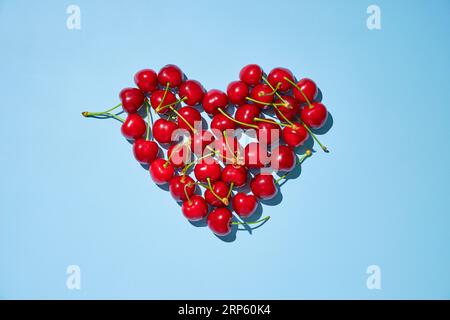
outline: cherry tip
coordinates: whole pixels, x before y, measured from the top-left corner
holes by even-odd
[[[83,115],[81,116],[88,117],[89,116],[89,112],[85,111],[84,110],[81,114]]]

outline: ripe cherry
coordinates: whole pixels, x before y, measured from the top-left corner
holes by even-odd
[[[195,80],[187,80],[181,84],[179,90],[179,96],[188,105],[191,106],[197,105],[197,104],[201,103],[205,93],[204,89],[200,83],[201,82],[199,82]]]
[[[244,82],[240,81],[233,81],[228,85],[227,90],[227,94],[231,103],[237,105],[241,105],[245,103],[246,103],[246,97],[247,97],[249,93],[249,89],[247,85]]]
[[[263,144],[270,145],[273,141],[277,141],[280,139],[281,135],[281,129],[279,125],[273,122],[265,122],[261,121],[257,123],[258,128],[257,131],[257,138],[259,142]]]
[[[294,77],[292,73],[289,69],[279,67],[272,70],[271,70],[268,76],[268,81],[274,88],[278,88],[278,91],[284,92],[287,91],[292,88],[292,84],[284,78],[288,78],[292,83],[294,81]]]
[[[190,177],[186,175],[177,175],[170,179],[169,186],[169,190],[173,198],[177,201],[183,201],[188,199],[188,197],[193,196],[195,191],[196,185],[195,181]]]
[[[254,86],[261,82],[263,71],[261,67],[259,65],[255,64],[251,64],[244,66],[241,70],[239,76],[241,81],[250,86]]]
[[[176,96],[170,91],[165,92],[165,90],[157,90],[152,93],[150,97],[150,103],[153,109],[157,112],[161,114],[165,114],[166,113],[170,110],[168,107],[170,105],[174,106],[176,104],[177,100]]]
[[[149,170],[151,176],[154,182],[159,185],[166,183],[173,177],[174,173],[174,168],[169,162],[162,158],[158,158],[151,163]]]
[[[205,130],[201,130],[199,131],[191,134],[191,150],[197,155],[203,155],[205,148],[213,143],[215,139],[213,135],[210,131]]]
[[[245,185],[247,181],[247,177],[248,175],[247,170],[244,166],[233,164],[227,164],[222,171],[221,176],[221,180],[227,183],[232,184],[237,187],[241,187]]]
[[[206,217],[206,216],[208,212],[208,206],[206,201],[202,196],[198,195],[193,195],[189,199],[184,201],[182,207],[182,212],[183,214],[188,220],[193,221],[199,221]]]
[[[201,182],[207,182],[208,177],[212,183],[218,181],[221,177],[222,168],[221,167],[213,158],[209,157],[208,157],[201,160],[195,165],[194,172],[196,179]]]
[[[318,129],[322,127],[326,121],[328,116],[328,112],[326,108],[322,103],[318,102],[314,102],[310,105],[304,106],[300,114],[301,120],[309,127],[314,129]]]
[[[126,88],[121,91],[119,95],[122,105],[124,111],[130,114],[133,114],[137,112],[144,103],[145,99],[145,97],[142,91],[136,88]]]
[[[274,98],[274,93],[272,89],[269,85],[261,83],[261,84],[256,85],[251,91],[250,96],[252,102],[257,106],[263,109],[267,109],[272,102],[273,104]]]
[[[155,160],[159,152],[159,148],[157,144],[153,141],[145,140],[147,139],[139,138],[141,139],[136,140],[133,145],[133,152],[136,159],[139,163],[144,164],[149,164],[154,160]]]
[[[308,132],[305,128],[304,126],[297,122],[293,122],[294,127],[290,127],[288,126],[284,127],[282,133],[283,139],[286,143],[289,146],[293,148],[297,147],[303,144],[307,140],[309,136]]]
[[[210,205],[218,207],[228,205],[229,201],[229,194],[228,196],[229,190],[229,186],[228,184],[220,180],[215,182],[211,185],[212,189],[213,190],[207,189],[205,191],[204,196],[206,200]]]
[[[289,146],[281,145],[271,151],[271,167],[278,171],[284,171],[288,172],[292,170],[296,164],[296,157],[294,151]]]
[[[252,142],[248,144],[247,144],[245,148],[244,149],[244,161],[247,168],[260,168],[265,166],[269,161],[268,153],[266,148],[261,144],[256,142]]]
[[[208,226],[216,235],[220,236],[224,236],[228,235],[231,231],[231,227],[232,215],[231,211],[226,208],[222,207],[221,208],[217,208],[211,211],[207,218],[207,222]]]
[[[260,116],[260,108],[259,108],[254,104],[245,104],[238,107],[235,113],[235,119],[239,122],[241,122],[237,125],[244,129],[252,128],[256,128],[255,120],[254,119]]]
[[[174,168],[178,168],[183,167],[189,163],[191,159],[191,153],[190,149],[187,144],[181,142],[177,144],[175,144],[170,146],[167,152],[167,154],[169,161],[174,167]]]
[[[253,194],[257,197],[261,199],[268,200],[274,198],[277,193],[277,189],[275,185],[275,180],[271,174],[258,174],[250,181],[250,187]]]
[[[221,133],[226,130],[233,129],[233,131],[236,127],[236,123],[227,117],[220,113],[213,116],[211,123],[211,128],[220,132]]]
[[[172,121],[167,120],[162,118],[161,118],[154,122],[153,127],[153,136],[156,141],[162,144],[167,144],[172,142],[172,135],[174,131],[178,129],[178,128],[177,124]]]
[[[137,114],[129,114],[126,119],[123,123],[121,127],[121,131],[123,135],[126,139],[132,140],[132,139],[136,140],[142,137],[145,133],[147,128],[145,122],[141,116]]]
[[[169,64],[168,64],[161,69],[158,74],[158,80],[161,86],[166,86],[168,82],[170,87],[173,88],[179,87],[183,80],[183,73],[179,67],[175,65]]]
[[[299,81],[298,80],[297,86],[293,88],[293,94],[296,100],[300,103],[305,103],[312,102],[316,97],[318,92],[318,88],[315,82],[312,80],[308,78],[304,78]],[[301,91],[298,89],[300,87]]]
[[[219,113],[219,108],[223,110],[227,107],[228,103],[228,98],[226,94],[224,92],[217,89],[210,89],[204,96],[202,102],[203,107],[205,111],[206,112],[210,115],[214,115],[218,113]]]
[[[144,69],[137,72],[134,77],[134,80],[136,84],[139,88],[144,94],[147,94],[156,90],[158,86],[158,84],[157,75],[155,71],[151,69]]]
[[[300,109],[300,106],[298,102],[291,96],[282,96],[283,100],[279,99],[275,100],[275,104],[277,104],[277,108],[275,108],[275,111],[278,118],[282,121],[286,121],[286,119],[291,120],[295,118],[299,113]]]
[[[179,115],[177,119],[177,123],[179,127],[180,128],[192,131],[191,128],[201,128],[201,121],[202,119],[199,111],[196,109],[190,106],[186,106],[179,109],[178,112]]]
[[[256,210],[258,204],[257,199],[254,195],[250,194],[241,193],[237,193],[233,198],[232,201],[232,205],[234,210],[239,216],[243,218],[247,218],[251,216]]]

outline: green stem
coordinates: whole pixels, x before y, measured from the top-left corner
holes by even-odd
[[[294,127],[292,125],[279,122],[269,119],[259,118],[258,118],[254,118],[255,121],[261,122],[265,122],[274,124],[287,127],[292,127],[290,128]]]
[[[101,112],[90,112],[86,111],[82,112],[82,115],[86,117],[93,116],[97,116],[101,115],[110,114],[110,112],[116,109],[121,106],[122,106],[122,103],[119,103],[119,104],[105,111]]]
[[[212,187],[210,178],[209,177],[207,178],[208,188],[215,197],[227,206],[229,204],[228,200],[228,196],[227,198],[219,198],[221,197],[217,195],[213,189],[213,187]]]
[[[195,160],[191,162],[184,167],[181,172],[183,174],[185,174],[189,169],[191,167],[195,164],[199,162],[199,161],[208,157],[211,157],[215,155],[216,151],[212,152],[211,153],[198,158]]]
[[[304,160],[308,157],[312,155],[312,153],[310,149],[306,150],[305,154],[303,154],[301,158],[297,158],[296,166],[302,164]],[[284,179],[288,176],[290,172],[289,172],[281,176],[277,179],[275,181],[276,184],[279,184],[280,181]]]
[[[146,100],[145,106],[146,104],[147,120],[147,126],[146,135],[146,139],[148,142],[150,135],[150,110],[147,102]]]
[[[320,142],[316,136],[311,130],[305,123],[302,123],[305,128],[313,138],[319,145],[322,149],[324,152],[329,153],[329,151],[326,146],[325,146]]]
[[[229,198],[231,194],[232,190],[234,186],[234,184],[235,183],[231,182],[229,190],[227,194],[227,198]]]
[[[235,119],[230,116],[220,108],[218,110],[219,112],[230,120],[241,125],[249,127],[256,129],[258,129],[258,127],[256,125],[244,123],[239,121]]]
[[[262,78],[265,83],[266,81],[266,85],[267,83],[271,89],[274,90],[275,93],[278,98],[285,104],[287,104],[287,103],[281,96],[277,91],[264,76]]]
[[[251,225],[261,223],[266,221],[270,219],[270,216],[266,216],[266,217],[256,221],[247,222],[243,222],[235,221],[231,222],[232,225]]]
[[[295,83],[288,78],[286,77],[284,77],[284,79],[294,86],[294,87],[300,91],[307,103],[309,107],[311,107],[311,103],[310,101],[305,94],[301,88]]]

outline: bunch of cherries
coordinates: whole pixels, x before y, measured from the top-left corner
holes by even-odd
[[[241,69],[238,81],[231,82],[225,92],[215,89],[206,91],[198,81],[186,78],[179,66],[168,64],[157,73],[149,68],[135,73],[134,80],[137,87],[123,89],[120,93],[120,103],[111,109],[101,112],[82,112],[84,117],[112,117],[122,122],[121,131],[124,137],[133,142],[133,152],[137,161],[148,166],[152,180],[159,185],[168,184],[170,193],[175,200],[182,202],[182,213],[190,221],[206,220],[210,229],[218,236],[224,236],[230,233],[233,224],[253,224],[264,223],[269,217],[254,221],[233,221],[232,209],[241,218],[247,219],[257,210],[258,201],[272,199],[278,192],[277,185],[291,171],[313,153],[309,149],[299,158],[293,149],[303,145],[310,135],[326,153],[328,149],[317,139],[312,130],[321,128],[327,120],[328,110],[317,98],[318,88],[313,80],[306,78],[297,81],[291,71],[282,67],[275,68],[266,76],[261,67],[255,64],[250,64]],[[239,129],[243,131],[254,130],[255,142],[250,142],[244,147],[240,144],[235,131]],[[212,118],[210,124],[211,130],[205,129],[202,123],[202,110]],[[113,111],[121,107],[127,115],[125,120]],[[267,169],[284,173],[277,180]],[[230,104],[235,106],[234,116],[230,111]],[[160,117],[153,123],[153,113]],[[167,149],[166,155],[161,151],[160,146]],[[249,187],[251,194],[244,191],[244,187]],[[203,196],[198,191],[204,189]]]

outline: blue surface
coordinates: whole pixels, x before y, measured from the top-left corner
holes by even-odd
[[[0,192],[0,298],[178,298],[182,299],[213,298],[363,298],[450,298],[450,244],[448,199],[450,171],[449,130],[450,19],[448,1],[377,1],[382,13],[382,30],[372,32],[366,28],[367,8],[371,1],[266,1],[189,2],[136,1],[131,4],[106,1],[76,1],[81,9],[81,30],[66,29],[68,1],[0,1],[0,74],[3,120],[0,129],[2,144]],[[145,67],[158,69],[166,63],[177,63],[189,77],[202,81],[207,88],[225,88],[228,82],[237,78],[240,67],[254,61],[268,70],[279,65],[291,68],[298,77],[308,76],[316,80],[323,93],[323,100],[334,117],[334,126],[322,139],[332,153],[317,152],[304,163],[301,177],[282,186],[283,201],[278,206],[265,206],[263,214],[273,218],[251,234],[241,230],[233,242],[220,241],[206,228],[194,227],[182,217],[179,207],[166,192],[153,185],[148,174],[133,158],[130,145],[121,137],[118,121],[86,119],[80,116],[82,110],[100,110],[116,104],[120,88],[131,85],[134,72]],[[382,290],[366,289],[366,267],[379,264],[382,274]],[[66,289],[66,267],[73,264],[81,266],[81,290]]]

